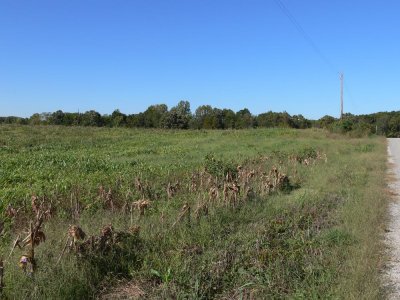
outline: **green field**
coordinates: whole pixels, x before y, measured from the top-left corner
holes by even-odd
[[[384,228],[387,199],[385,191],[386,140],[376,137],[353,139],[319,130],[265,129],[241,130],[182,131],[39,126],[5,126],[0,126],[0,202],[4,223],[1,246],[5,275],[2,296],[7,299],[74,299],[132,297],[151,299],[305,299],[316,298],[376,299],[385,296],[380,288],[379,273],[383,264],[381,234]],[[31,205],[32,194],[53,211],[42,227],[47,239],[35,248],[36,271],[28,277],[18,266],[18,260],[27,250],[17,248],[9,255],[14,239],[28,230],[30,221],[35,218]],[[65,243],[69,224],[80,225],[88,238],[99,235],[102,227],[110,223],[122,238],[101,249],[66,251],[57,263]],[[141,210],[138,203],[142,199],[150,204]],[[10,207],[18,213],[10,216]]]

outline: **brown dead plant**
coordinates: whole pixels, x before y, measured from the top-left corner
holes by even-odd
[[[209,213],[209,202],[207,201],[200,201],[198,204],[194,213],[196,220],[198,220],[203,216],[207,216]]]
[[[265,176],[263,183],[262,182],[263,187],[263,191],[267,194],[277,191],[282,191],[286,190],[290,188],[290,183],[289,179],[287,175],[281,172],[275,166],[270,170],[269,175]]]
[[[178,191],[180,185],[178,181],[174,184],[173,184],[170,182],[169,181],[166,189],[166,190],[168,198],[169,199],[173,198]]]
[[[38,206],[34,208],[32,204],[36,216],[35,220],[30,222],[29,230],[28,234],[25,238],[21,240],[19,234],[13,244],[13,246],[9,256],[10,257],[17,246],[20,249],[28,249],[27,253],[23,254],[20,258],[19,263],[18,263],[22,270],[29,275],[33,274],[36,268],[35,253],[35,247],[39,246],[41,243],[45,242],[46,238],[42,228],[42,225],[45,218],[45,211],[43,211],[43,206]]]
[[[134,208],[138,210],[141,217],[142,216],[145,214],[145,210],[150,206],[151,202],[149,200],[143,199],[141,200],[139,200],[132,203],[131,209]]]
[[[225,205],[235,207],[239,202],[239,200],[240,186],[236,180],[229,182],[225,182],[224,185],[223,193],[224,195],[224,201]]]
[[[219,191],[217,186],[212,186],[214,187],[211,187],[208,194],[209,196],[209,200],[212,201],[216,201],[219,197]]]
[[[186,218],[189,224],[190,222],[190,214],[191,210],[189,204],[186,202],[181,209],[181,210],[176,221],[175,221],[171,227],[172,228],[174,227],[186,217]]]

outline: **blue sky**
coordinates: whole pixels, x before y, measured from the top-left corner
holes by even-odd
[[[117,108],[126,114],[143,111],[151,104],[164,103],[171,107],[181,100],[190,100],[193,112],[201,103],[236,110],[246,107],[255,114],[270,110],[301,114],[309,118],[319,118],[326,114],[339,116],[340,85],[337,71],[343,71],[345,75],[345,111],[357,114],[399,109],[400,33],[400,1],[352,1],[282,0],[320,50],[334,65],[334,71],[326,64],[283,13],[274,0],[108,0],[52,0],[44,1],[0,0],[0,115],[29,116],[35,112],[96,110],[102,113],[110,113]]]

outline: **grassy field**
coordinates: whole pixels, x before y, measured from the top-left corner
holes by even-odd
[[[309,299],[316,298],[376,299],[385,296],[380,288],[379,275],[383,261],[381,234],[384,228],[386,205],[385,181],[386,155],[386,139],[376,137],[352,139],[318,130],[301,130],[277,129],[228,131],[170,131],[93,128],[0,126],[0,205],[5,225],[0,246],[5,266],[3,297],[7,299],[67,299],[112,298],[134,296],[149,299]],[[30,202],[34,194],[51,213],[41,226],[47,240],[35,248],[36,271],[28,276],[18,266],[19,257],[27,252],[29,245],[23,249],[17,248],[9,255],[14,239],[29,229],[29,221],[36,219]],[[57,263],[63,249],[70,224],[80,225],[87,238],[65,252]],[[85,247],[84,242],[102,236],[101,228],[112,223],[113,236],[102,246]]]

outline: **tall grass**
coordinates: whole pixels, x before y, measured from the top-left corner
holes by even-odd
[[[8,256],[11,242],[32,216],[29,199],[33,193],[56,206],[56,216],[43,225],[48,240],[37,248],[38,268],[33,277],[27,277],[17,266],[18,257],[24,252],[18,249],[6,260],[4,297],[11,299],[80,299],[140,295],[150,299],[257,299],[294,298],[298,299],[329,298],[375,299],[383,296],[379,283],[382,244],[380,239],[386,206],[384,175],[385,171],[385,140],[380,138],[352,139],[315,130],[171,131],[87,128],[0,126],[0,145],[1,173],[0,197],[4,209],[9,203],[21,209],[19,218],[6,219],[6,231],[1,244],[4,258]],[[245,202],[242,188],[240,204],[233,206],[222,204],[223,177],[228,170],[233,171],[237,165],[256,170],[256,174],[268,173],[273,166],[289,176],[291,189],[265,194],[256,190],[261,178],[251,179],[254,192]],[[92,253],[88,255],[64,254],[60,264],[55,264],[65,242],[68,224],[78,223],[88,235],[98,235],[102,225],[112,223],[115,230],[128,233],[132,226],[140,226],[139,236],[133,235],[107,253]],[[192,173],[203,172],[205,168],[219,179],[220,203],[209,203],[208,212],[196,218],[194,212],[197,206],[210,197],[208,188],[189,191]],[[144,198],[150,198],[151,204],[142,216],[135,210],[121,210],[124,204]],[[99,197],[99,186],[111,189],[116,206],[114,213]],[[315,155],[313,151],[326,155],[327,161],[320,159],[308,165],[300,162],[306,157]],[[169,200],[166,191],[167,185],[178,181],[178,192]],[[134,186],[137,176],[148,189],[141,194]],[[191,207],[191,216],[178,219],[184,204]],[[301,161],[292,161],[293,154]],[[74,214],[78,202],[79,212]]]

